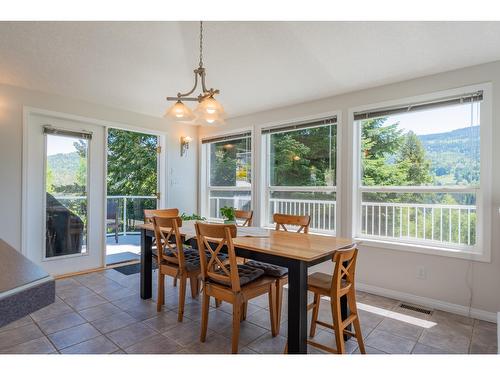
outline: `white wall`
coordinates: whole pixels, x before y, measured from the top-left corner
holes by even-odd
[[[229,131],[276,122],[305,117],[338,110],[342,112],[341,127],[342,134],[347,134],[351,124],[347,123],[349,108],[419,95],[486,82],[491,82],[493,86],[493,131],[493,145],[500,144],[500,61],[398,83],[332,97],[230,119],[224,127],[204,127],[200,129],[200,139],[223,131]],[[428,255],[377,248],[361,248],[359,259],[358,282],[376,287],[467,307],[469,300],[469,291],[466,280],[466,275],[471,262],[464,260],[434,255]],[[493,170],[492,201],[493,205],[492,214],[491,263],[472,262],[473,299],[472,304],[475,309],[491,312],[500,311],[500,229],[500,218],[497,210],[500,205],[500,148],[494,146],[492,164]],[[338,183],[342,200],[349,203],[352,190],[351,173],[352,149],[348,142],[342,142],[340,179]],[[351,234],[351,210],[349,204],[344,204],[342,209],[339,235],[347,236]],[[427,271],[427,280],[416,279],[417,267],[425,267]],[[325,264],[322,268],[330,271],[331,264]]]
[[[167,136],[167,175],[167,202],[169,207],[178,207],[181,212],[197,212],[198,151],[196,146],[198,137],[198,127],[175,124],[168,124],[166,120],[135,113],[102,106],[70,98],[4,85],[0,85],[0,237],[20,251],[21,243],[22,148],[23,106],[27,106],[122,124],[127,126],[166,132]],[[186,156],[180,157],[180,136],[189,136],[193,138],[193,145]]]

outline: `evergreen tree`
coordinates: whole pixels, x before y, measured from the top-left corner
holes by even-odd
[[[157,142],[157,137],[152,135],[116,129],[109,129],[108,134],[108,150],[107,179],[108,195],[143,195],[145,196],[154,195],[157,190],[157,156],[156,152]]]
[[[404,140],[400,148],[397,163],[398,167],[404,175],[403,185],[417,186],[421,185],[425,185],[433,181],[430,171],[430,163],[425,154],[425,150],[418,136],[414,132],[410,131],[404,136]]]
[[[271,177],[271,184],[277,186],[291,186],[312,185],[309,155],[312,149],[297,140],[288,133],[284,133],[278,137],[273,137],[272,148],[272,153],[274,154]]]
[[[361,129],[362,135],[361,139],[362,167],[363,171],[362,176],[364,185],[370,186],[401,185],[404,180],[404,176],[398,168],[393,162],[393,155],[396,154],[400,147],[403,139],[402,130],[398,128],[399,123],[395,123],[390,125],[385,124],[387,118],[376,118],[363,121],[361,125]]]
[[[212,186],[236,186],[236,174],[237,160],[235,147],[230,148],[226,148],[215,145],[211,145],[211,183]]]

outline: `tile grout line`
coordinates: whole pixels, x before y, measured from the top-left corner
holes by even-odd
[[[188,350],[199,344],[196,340],[189,340],[187,347],[179,342],[173,337],[166,336],[165,333],[169,331],[169,328],[173,329],[174,325],[170,325],[170,323],[165,323],[168,328],[164,331],[157,329],[145,322],[155,318],[160,318],[161,315],[157,314],[149,317],[149,313],[148,306],[145,306],[145,311],[141,311],[142,303],[137,306],[139,319],[132,315],[131,316],[138,321],[136,321],[114,330],[107,333],[104,333],[94,326],[92,322],[84,318],[80,315],[80,311],[75,308],[68,303],[56,293],[57,299],[70,309],[62,313],[54,315],[52,318],[48,318],[44,317],[38,321],[36,321],[29,315],[31,321],[19,327],[13,328],[14,329],[26,326],[32,323],[42,334],[40,338],[45,337],[53,348],[54,348],[55,352],[61,354],[63,350],[70,348],[74,346],[88,342],[98,337],[102,337],[116,345],[118,349],[112,352],[126,352],[126,349],[141,343],[152,337],[161,336],[170,340],[180,347],[179,351]],[[51,333],[50,335],[87,324],[95,329],[99,335],[61,349],[62,350],[57,349],[54,343],[40,326],[42,322],[67,314],[70,314],[75,313],[78,317],[82,318],[84,322],[67,328],[61,329]],[[108,335],[119,330],[139,323],[144,325],[151,329],[153,336],[149,336],[142,339],[133,344],[126,347],[122,347],[113,341]],[[117,305],[116,302],[127,297],[128,296],[112,301],[100,294],[106,287],[99,289],[98,283],[94,283],[100,292],[89,287],[84,284],[85,280],[72,279],[75,285],[81,286],[103,299],[102,303],[82,309],[81,311],[92,308],[96,308],[107,303],[111,306],[117,308],[119,312],[123,312],[130,315],[128,311]],[[247,322],[250,324],[254,324],[258,327],[263,329],[265,332],[240,347],[240,350],[248,349],[248,351],[256,352],[249,346],[260,340],[261,340],[267,335],[271,335],[270,330],[258,323],[254,322]],[[473,319],[469,333],[466,337],[468,338],[468,349],[467,351],[470,355],[472,351],[472,341],[475,333],[479,331],[478,319]],[[409,340],[409,338],[393,332],[380,329],[381,324],[391,317],[380,314],[384,317],[371,328],[366,338],[371,335],[377,329],[394,335],[394,336]],[[115,283],[124,289],[131,289],[127,283],[121,284],[104,273],[100,273],[104,278]],[[412,354],[420,340],[426,331],[425,327],[423,329],[415,340],[409,354]],[[258,313],[262,314],[268,312],[266,308],[262,307],[257,304],[252,304],[259,309],[253,313]],[[164,306],[161,313],[177,312],[175,306],[172,308]],[[211,330],[213,334],[226,340],[228,337],[216,331]],[[399,300],[398,303],[388,309],[388,311],[395,311],[401,302]],[[184,318],[195,324],[199,324],[199,322],[193,320],[187,316]],[[153,298],[144,302],[155,305]],[[179,291],[172,287],[171,290],[177,295]],[[37,339],[25,341],[16,345],[23,344]],[[218,352],[220,348],[218,344],[214,349]],[[134,278],[130,278],[130,283],[135,283]],[[207,349],[211,350],[210,347],[204,347],[203,352]],[[280,334],[281,338],[278,340],[283,340],[284,336]],[[374,306],[377,306],[377,301],[374,301]],[[222,310],[222,312],[230,316],[227,312]],[[194,299],[191,303],[196,303]],[[116,292],[120,293],[119,288]],[[359,347],[353,351],[359,350]],[[69,285],[69,289],[73,286]],[[134,306],[131,310],[135,310]],[[458,331],[458,334],[463,337]],[[75,298],[79,296],[76,294]],[[105,284],[107,282],[103,280]],[[194,309],[197,306],[193,306]],[[431,344],[429,347],[433,347]]]
[[[60,297],[59,297],[56,292],[56,296],[72,310],[86,322],[84,323],[67,328],[65,329],[68,329],[80,326],[84,324],[90,324],[96,331],[100,333],[100,335],[111,341],[114,344],[121,350],[126,351],[122,348],[112,340],[105,334],[92,324],[92,322],[87,320],[87,319],[80,315],[78,310],[77,310],[67,303],[66,303],[64,299]],[[55,344],[52,340],[50,340],[49,336],[45,334],[45,333],[39,326],[39,328],[47,339],[49,340],[59,354],[62,354],[61,350],[72,347],[91,340],[96,338],[96,337],[71,345],[60,350],[58,349],[57,348]],[[89,290],[94,294],[98,295],[117,308],[121,311],[126,312],[123,310],[118,306],[114,304],[110,301],[104,297],[99,294],[99,293],[94,291],[82,284],[79,280],[75,279],[71,279],[73,280]],[[107,302],[104,302],[104,303],[89,307],[85,309],[88,309],[93,308],[102,305]],[[63,331],[64,329],[54,332],[55,333]],[[107,333],[110,333],[116,331],[116,330],[112,331]],[[120,284],[118,284],[124,287],[126,287]],[[132,324],[134,323],[127,325],[128,326]]]

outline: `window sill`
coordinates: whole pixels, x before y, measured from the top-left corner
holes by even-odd
[[[449,249],[438,247],[408,243],[403,243],[386,241],[379,239],[360,237],[355,237],[354,240],[358,242],[360,248],[376,248],[380,249],[410,252],[431,255],[456,258],[481,262],[489,263],[491,262],[490,255],[484,252],[480,253],[466,250],[454,249]]]

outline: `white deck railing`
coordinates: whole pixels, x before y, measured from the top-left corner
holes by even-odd
[[[227,206],[233,207],[239,210],[249,210],[250,208],[251,196],[244,196],[215,197],[211,196],[209,197],[210,203],[210,212],[209,217],[214,218],[220,219],[222,218],[220,214],[220,208]]]
[[[361,233],[369,237],[392,239],[408,239],[417,241],[449,243],[468,246],[473,246],[476,242],[476,205],[409,204],[405,203],[373,202],[363,202],[361,206]],[[274,213],[278,213],[311,216],[311,231],[335,233],[337,223],[336,214],[336,200],[316,200],[294,199],[270,198],[270,222]],[[119,220],[122,230],[119,234],[126,235],[138,232],[127,230],[131,227],[143,220],[141,209],[137,217],[130,217],[122,207],[127,207],[128,200],[156,199],[156,196],[131,196],[119,195],[106,198],[119,200]],[[240,209],[248,209],[251,198],[246,196],[234,197],[210,197],[211,217],[220,218],[219,209],[224,206],[230,206]],[[59,201],[86,199],[82,196],[55,196]]]
[[[409,204],[405,203],[373,202],[363,202],[361,208],[361,234],[370,237],[375,237],[389,239],[398,239],[428,242],[448,243],[469,246],[475,246],[476,206],[472,205]],[[270,223],[274,213],[278,213],[311,216],[311,231],[332,233],[336,231],[336,201],[330,200],[314,200],[270,198]],[[220,218],[219,208],[225,205],[241,208],[250,201],[250,197],[210,197],[211,203],[211,217]]]
[[[335,232],[336,228],[336,201],[328,200],[306,200],[292,199],[270,198],[270,218],[275,213],[289,214],[294,215],[309,215],[311,218],[310,228],[312,231],[327,232]]]
[[[136,218],[135,215],[130,215],[124,207],[127,207],[128,200],[149,200],[153,199],[155,200],[158,198],[155,196],[142,196],[120,195],[116,195],[112,196],[107,196],[107,201],[112,200],[116,200],[118,204],[118,218],[119,224],[122,230],[118,234],[125,236],[128,234],[136,234],[140,232],[132,230],[128,230],[129,227],[133,227],[137,224],[143,222],[143,211],[144,210],[140,209]],[[55,198],[60,201],[68,201],[83,200],[88,197],[82,196],[62,196],[54,195]]]
[[[415,204],[375,202],[363,202],[361,209],[361,230],[364,235],[377,237],[411,239],[419,241],[431,241],[471,246],[475,245],[476,206],[472,205]]]
[[[311,229],[320,232],[334,232],[336,223],[336,201],[316,200],[286,199],[270,198],[270,214],[271,222],[273,213],[279,213],[297,215],[311,215]],[[249,209],[251,198],[244,196],[236,197],[210,197],[210,217],[220,219],[221,217],[219,211],[220,207],[227,206],[235,207],[237,209]]]

